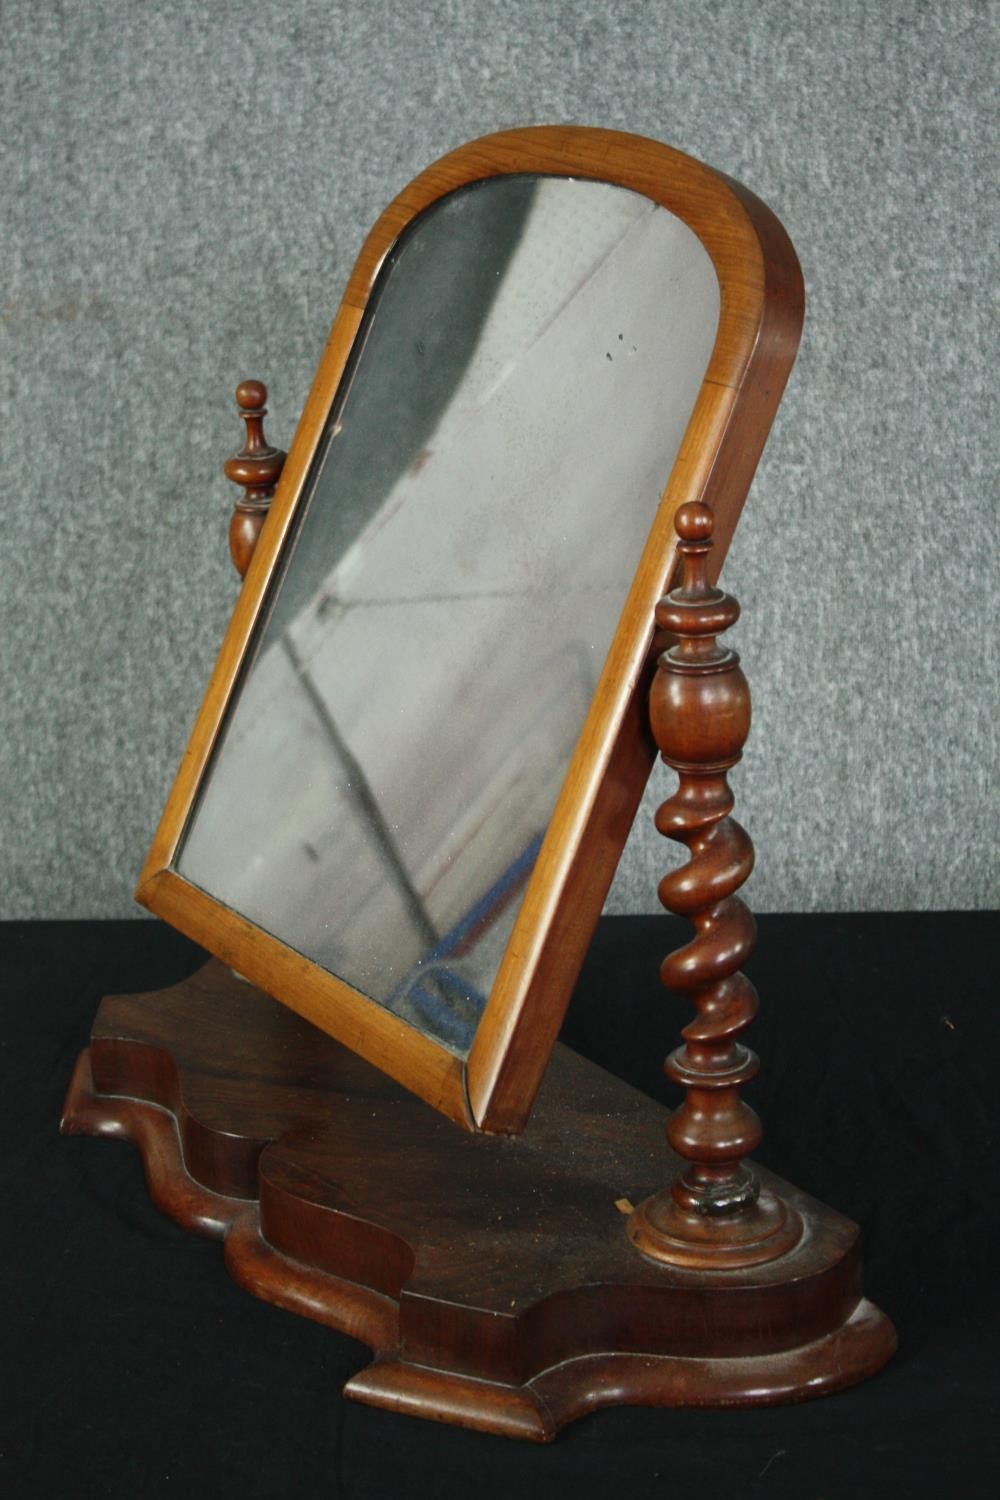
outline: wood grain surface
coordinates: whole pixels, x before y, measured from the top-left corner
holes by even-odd
[[[793,1206],[808,1228],[796,1250],[768,1264],[710,1274],[655,1263],[636,1251],[625,1230],[630,1206],[657,1188],[664,1171],[662,1107],[560,1045],[529,1131],[513,1138],[466,1132],[216,962],[165,992],[106,998],[69,1091],[62,1131],[123,1136],[139,1145],[154,1201],[187,1229],[225,1239],[226,1266],[238,1282],[259,1297],[365,1341],[375,1361],[348,1381],[346,1394],[364,1402],[471,1427],[545,1442],[565,1423],[602,1404],[749,1405],[806,1399],[849,1385],[880,1368],[895,1347],[891,1323],[863,1299],[857,1227],[759,1168],[761,1181]]]

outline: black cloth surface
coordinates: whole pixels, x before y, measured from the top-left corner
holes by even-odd
[[[997,920],[992,914],[945,914],[763,917],[758,950],[746,967],[763,999],[751,1038],[763,1061],[762,1076],[747,1092],[765,1120],[760,1161],[861,1223],[865,1238],[868,1294],[896,1321],[901,1349],[881,1375],[854,1390],[804,1405],[755,1411],[604,1410],[573,1424],[547,1449],[381,1412],[340,1399],[340,1386],[370,1357],[364,1346],[245,1295],[224,1273],[219,1243],[189,1235],[158,1213],[146,1195],[138,1153],[129,1144],[56,1134],[65,1087],[102,993],[158,988],[194,972],[204,955],[158,922],[10,923],[2,926],[3,1037],[3,1356],[0,1371],[0,1493],[11,1496],[517,1496],[767,1496],[822,1500],[868,1495],[1000,1495],[998,1382],[998,1083],[996,1074]],[[688,928],[656,917],[602,920],[575,994],[563,1039],[654,1096],[675,1101],[660,1066],[690,1008],[658,987],[658,961]]]

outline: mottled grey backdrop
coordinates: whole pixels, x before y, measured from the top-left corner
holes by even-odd
[[[272,386],[270,434],[286,447],[357,248],[378,211],[430,159],[471,137],[513,123],[574,121],[635,130],[683,148],[751,185],[784,219],[803,262],[810,304],[802,353],[728,562],[725,579],[746,607],[737,635],[755,692],[756,726],[735,783],[760,861],[747,893],[760,910],[969,907],[996,904],[996,473],[992,450],[996,257],[994,82],[998,10],[982,2],[581,0],[301,0],[239,5],[230,0],[5,0],[1,37],[3,506],[0,671],[0,914],[7,917],[129,914],[132,888],[236,594],[224,540],[232,496],[219,467],[237,439],[231,392],[239,376],[260,375]],[[672,854],[650,830],[647,810],[637,825],[611,899],[614,911],[656,910],[655,881]]]

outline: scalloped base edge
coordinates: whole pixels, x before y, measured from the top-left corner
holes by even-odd
[[[580,1357],[548,1369],[521,1387],[507,1387],[414,1366],[395,1359],[378,1359],[346,1383],[344,1395],[374,1406],[516,1438],[548,1443],[569,1423],[604,1407],[623,1405],[718,1408],[791,1404],[829,1395],[863,1381],[884,1366],[896,1348],[896,1334],[887,1316],[863,1298],[845,1324],[824,1338],[782,1353],[733,1360],[616,1353]]]
[[[261,1238],[256,1201],[217,1194],[191,1178],[185,1166],[177,1121],[172,1111],[139,1098],[100,1094],[94,1087],[88,1051],[82,1052],[74,1071],[60,1128],[62,1133],[99,1135],[132,1141],[139,1149],[151,1198],[158,1208],[187,1230],[224,1240],[224,1263],[235,1281],[253,1295],[368,1344],[377,1357],[346,1383],[343,1394],[354,1400],[393,1411],[529,1441],[550,1442],[566,1424],[602,1407],[626,1404],[701,1407],[773,1405],[807,1400],[842,1390],[876,1373],[894,1353],[897,1336],[889,1319],[863,1297],[842,1325],[820,1339],[782,1352],[730,1359],[612,1352],[576,1357],[548,1368],[521,1385],[509,1385],[410,1363],[400,1357],[400,1305],[390,1296],[286,1257]]]

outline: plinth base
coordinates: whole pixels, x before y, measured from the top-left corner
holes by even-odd
[[[105,999],[70,1086],[62,1130],[127,1138],[140,1147],[152,1200],[185,1228],[225,1239],[225,1263],[236,1280],[255,1295],[364,1341],[377,1357],[344,1387],[352,1399],[482,1430],[547,1442],[566,1423],[600,1406],[622,1404],[711,1406],[773,1404],[827,1394],[878,1371],[896,1347],[892,1324],[862,1296],[858,1230],[851,1222],[757,1168],[764,1189],[779,1194],[804,1224],[794,1249],[767,1264],[707,1272],[655,1264],[637,1252],[627,1235],[627,1210],[659,1190],[679,1164],[665,1148],[663,1108],[564,1048],[557,1048],[527,1132],[517,1138],[468,1135],[321,1033],[213,961],[189,980],[164,992]]]

